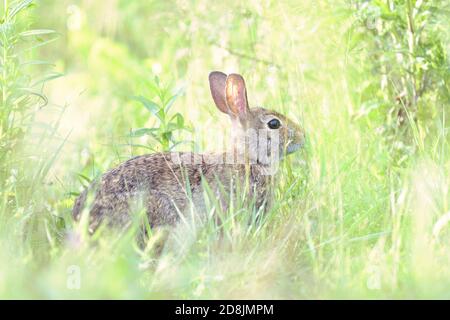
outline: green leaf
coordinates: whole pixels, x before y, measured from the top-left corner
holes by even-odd
[[[184,120],[183,116],[179,113],[177,113],[171,118],[170,122],[171,121],[175,119],[176,123],[176,126],[181,129],[182,128],[184,127]]]
[[[168,101],[165,105],[165,109],[166,113],[168,112],[174,103],[177,98],[183,94],[183,90],[180,90],[180,91],[173,95]]]
[[[21,2],[9,12],[8,17],[9,20],[12,19],[12,18],[23,10],[27,8],[32,4],[33,0],[26,0]]]
[[[193,142],[190,140],[181,140],[183,141],[179,141],[173,144],[169,149],[170,151],[174,149],[177,146],[183,144],[190,144]]]
[[[31,61],[27,61],[20,64],[20,66],[35,65],[43,65],[54,66],[54,64],[44,60],[29,60]]]
[[[88,183],[89,185],[92,181],[93,180],[88,177],[80,173],[77,173],[77,175],[80,180],[80,182],[83,182],[84,181]]]
[[[40,108],[42,108],[44,107],[48,104],[48,100],[46,96],[38,92],[32,90],[28,88],[19,88],[17,89],[22,90],[30,95],[33,95],[38,97],[42,100],[42,104],[38,107]]]
[[[133,130],[130,132],[130,136],[133,137],[140,137],[146,135],[152,134],[153,132],[158,130],[158,128],[138,128],[140,129]]]
[[[33,82],[32,87],[42,84],[48,81],[62,77],[65,74],[59,73],[52,73],[38,80],[34,83]]]
[[[47,29],[37,29],[33,30],[25,31],[19,34],[19,35],[23,37],[30,36],[35,36],[39,35],[52,34],[57,33],[53,30]]]
[[[21,52],[24,52],[31,51],[37,48],[44,46],[53,42],[59,39],[57,38],[59,37],[55,37],[48,40],[37,43],[37,44],[30,47],[26,48]]]
[[[146,109],[161,120],[161,118],[158,112],[159,112],[161,108],[159,105],[152,101],[142,96],[134,96],[133,99],[140,102]]]

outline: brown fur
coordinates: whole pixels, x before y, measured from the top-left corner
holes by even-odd
[[[248,203],[254,202],[258,209],[268,207],[272,176],[263,174],[268,166],[258,161],[254,163],[248,161],[248,155],[254,152],[252,146],[236,146],[230,151],[234,154],[244,154],[245,162],[232,164],[224,163],[227,153],[212,154],[174,153],[157,153],[135,157],[104,174],[99,181],[83,192],[76,201],[73,210],[73,216],[78,220],[87,201],[89,192],[94,191],[95,193],[90,209],[90,228],[92,232],[104,221],[111,225],[122,227],[128,225],[132,220],[130,206],[139,199],[145,207],[149,221],[152,226],[173,225],[179,220],[181,215],[192,209],[199,215],[206,214],[208,196],[205,198],[205,182],[208,186],[223,210],[227,210],[230,200],[230,195],[241,196],[243,191]],[[281,114],[262,108],[248,108],[244,79],[238,75],[227,76],[221,73],[215,72],[210,75],[211,90],[218,109],[230,115],[235,133],[238,137],[242,129],[272,130],[267,128],[267,120],[276,117],[281,121],[280,134],[280,157],[293,152],[301,146],[304,138],[302,130],[295,124]],[[179,161],[190,157],[193,162]]]

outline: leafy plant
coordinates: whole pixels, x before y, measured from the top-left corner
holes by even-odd
[[[177,98],[183,93],[181,91],[172,95],[169,88],[162,86],[157,76],[155,79],[155,84],[153,88],[159,101],[159,104],[142,96],[137,96],[134,99],[140,102],[145,109],[149,111],[150,115],[156,120],[158,126],[151,128],[140,128],[131,131],[130,136],[133,138],[148,136],[158,143],[156,147],[152,144],[145,145],[133,144],[133,146],[142,147],[155,151],[168,151],[172,150],[178,145],[188,141],[182,140],[178,140],[176,134],[182,131],[192,131],[189,125],[185,124],[185,119],[181,113],[177,112],[173,114],[170,111]]]
[[[44,29],[28,29],[24,21],[20,16],[26,14],[26,10],[34,4],[32,0],[9,2],[4,0],[4,10],[0,26],[0,65],[1,69],[0,86],[0,192],[4,189],[6,181],[14,175],[14,154],[20,152],[23,140],[34,118],[35,111],[47,105],[47,99],[42,92],[43,84],[47,81],[60,75],[55,73],[46,73],[36,76],[30,75],[30,68],[48,65],[46,61],[31,59],[33,50],[47,44],[56,38],[44,39],[50,35],[54,35],[55,31]]]
[[[417,123],[426,123],[435,118],[450,102],[450,78],[448,61],[446,57],[446,43],[448,43],[448,16],[450,12],[449,3],[444,1],[398,0],[375,0],[373,1],[351,1],[355,19],[355,23],[350,31],[356,47],[361,50],[364,57],[372,62],[371,70],[367,70],[378,77],[377,83],[365,82],[365,86],[362,91],[363,99],[361,114],[368,114],[375,110],[384,115],[382,119],[387,129],[392,128],[397,131],[409,123],[413,133]],[[375,96],[366,94],[376,92]]]
[[[2,17],[0,23],[0,208],[1,230],[25,240],[21,248],[35,248],[37,243],[41,246],[50,243],[51,236],[58,226],[57,216],[49,215],[48,203],[42,200],[41,193],[45,185],[45,180],[65,140],[55,148],[49,141],[54,141],[60,117],[53,123],[39,123],[35,118],[37,111],[45,107],[48,101],[43,92],[43,87],[46,82],[61,75],[46,71],[49,63],[45,61],[33,58],[37,49],[55,40],[56,32],[46,29],[33,29],[29,27],[30,21],[28,14],[34,4],[33,0],[15,1],[4,0]],[[10,228],[11,223],[16,228]],[[32,136],[38,132],[39,136]]]

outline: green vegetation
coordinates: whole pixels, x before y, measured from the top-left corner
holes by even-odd
[[[3,0],[0,11],[0,298],[8,298],[350,298],[450,298],[450,151],[449,147],[450,75],[450,2],[446,0],[300,1],[152,1]],[[239,72],[246,78],[250,103],[272,108],[300,121],[309,138],[305,149],[284,161],[275,193],[277,203],[260,224],[248,222],[252,213],[236,207],[220,227],[213,220],[200,225],[188,221],[177,228],[159,258],[155,253],[161,233],[155,230],[145,250],[136,245],[135,227],[118,234],[104,229],[89,238],[82,223],[76,225],[70,215],[74,199],[88,181],[134,155],[161,150],[217,150],[219,139],[227,128],[226,118],[215,110],[208,86],[209,71]]]

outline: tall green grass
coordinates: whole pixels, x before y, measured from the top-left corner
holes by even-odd
[[[37,110],[49,109],[48,101],[43,92],[43,87],[48,80],[57,78],[59,74],[48,71],[50,63],[36,56],[36,51],[56,39],[54,31],[47,29],[35,29],[30,26],[30,9],[33,5],[33,1],[4,1],[2,6],[0,59],[1,67],[0,142],[0,232],[2,240],[2,258],[8,259],[9,254],[18,255],[22,261],[33,261],[37,265],[49,255],[49,251],[53,243],[47,239],[46,234],[59,235],[57,224],[61,222],[50,206],[51,196],[48,192],[48,174],[59,152],[61,142],[56,143],[53,139],[56,135],[58,120],[42,122],[36,119]]]
[[[448,1],[328,1],[322,0],[309,2],[287,1],[211,3],[207,1],[146,2],[122,1],[100,2],[40,1],[35,8],[25,8],[11,20],[10,14],[16,2],[3,5],[2,48],[8,60],[2,60],[2,89],[9,93],[1,97],[24,94],[20,87],[32,88],[31,74],[44,72],[41,67],[19,72],[20,61],[28,61],[20,46],[32,46],[30,38],[19,36],[33,20],[37,28],[57,30],[64,35],[58,41],[31,50],[33,58],[55,62],[56,70],[66,75],[32,90],[41,96],[48,95],[49,105],[41,109],[42,99],[29,96],[19,109],[9,102],[2,105],[0,121],[6,122],[5,109],[30,116],[18,146],[2,136],[0,142],[9,144],[10,153],[2,153],[2,170],[0,246],[0,296],[4,298],[429,298],[449,298],[450,273],[449,144]],[[201,223],[186,220],[173,230],[160,256],[156,254],[164,232],[155,229],[145,249],[136,243],[137,225],[121,233],[104,230],[91,237],[69,217],[74,195],[82,189],[80,180],[89,180],[133,155],[149,152],[144,148],[189,150],[190,146],[175,142],[192,139],[191,133],[181,130],[169,138],[165,129],[195,127],[197,148],[203,150],[221,149],[215,144],[229,125],[214,109],[206,78],[211,69],[242,73],[246,79],[250,104],[267,106],[298,120],[306,130],[308,140],[304,150],[286,159],[280,171],[275,191],[276,203],[260,223],[247,223],[253,213],[236,207],[218,226],[214,219]],[[163,123],[157,113],[169,105],[173,117],[165,114]],[[5,46],[13,37],[25,41],[19,46]],[[7,19],[15,28],[4,31]],[[67,105],[61,115],[57,105]],[[13,168],[20,178],[11,178]]]

